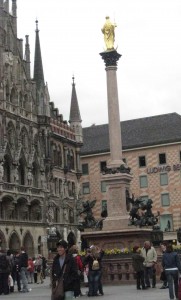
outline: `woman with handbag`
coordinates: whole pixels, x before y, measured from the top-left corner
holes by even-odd
[[[75,287],[75,283],[77,279],[78,274],[77,272],[77,268],[75,260],[71,255],[67,253],[68,245],[67,241],[62,240],[57,243],[57,252],[58,252],[53,261],[52,268],[52,300],[56,300],[61,299],[69,300],[73,299]]]

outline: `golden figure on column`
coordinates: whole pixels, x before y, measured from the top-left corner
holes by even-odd
[[[106,17],[106,21],[102,29],[101,28],[103,35],[104,33],[104,39],[106,47],[106,50],[114,50],[115,33],[115,30],[116,24],[111,23],[110,19],[107,15]]]

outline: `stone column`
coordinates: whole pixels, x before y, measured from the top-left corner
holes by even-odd
[[[130,169],[126,166],[122,160],[122,148],[121,129],[120,122],[119,105],[118,92],[116,70],[117,72],[117,62],[121,56],[116,50],[99,53],[104,61],[106,66],[107,82],[107,96],[108,106],[109,128],[110,156],[110,163],[102,176],[102,181],[106,182],[108,193],[107,210],[108,208],[108,217],[104,220],[103,225],[103,230],[108,231],[124,229],[128,228],[129,213],[126,206],[126,190],[130,191],[129,190],[130,184],[132,177],[130,173]]]
[[[122,149],[121,128],[120,124],[119,101],[118,96],[117,77],[117,73],[116,75],[117,67],[117,62],[121,56],[116,50],[112,50],[114,51],[103,52],[99,54],[101,55],[104,61],[106,66],[107,82],[107,93],[108,109],[109,131],[110,152],[111,156],[111,161],[108,167],[118,167],[123,164],[124,166],[124,162],[122,160]]]

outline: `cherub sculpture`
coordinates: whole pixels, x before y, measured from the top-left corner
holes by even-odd
[[[80,223],[79,222],[78,229],[83,232],[84,228],[97,228],[102,229],[103,224],[103,220],[104,220],[106,216],[104,216],[103,214],[102,219],[98,220],[95,219],[93,215],[92,208],[95,206],[96,200],[93,200],[91,201],[88,200],[82,203],[83,209],[84,210],[80,211],[79,215],[85,214],[84,221]]]

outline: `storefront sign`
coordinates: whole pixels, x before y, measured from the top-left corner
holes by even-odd
[[[159,166],[157,167],[147,168],[147,174],[150,174],[162,172],[168,172],[172,170],[172,171],[176,171],[181,170],[181,164],[175,164],[171,166],[169,165]]]

